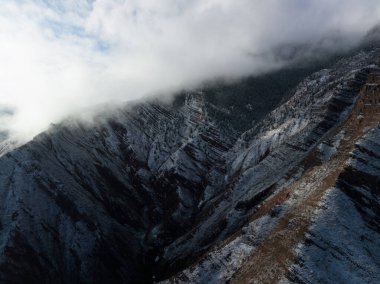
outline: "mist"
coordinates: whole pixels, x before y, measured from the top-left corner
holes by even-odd
[[[378,24],[380,17],[380,4],[378,0],[238,0],[124,0],[67,1],[51,0],[18,1],[2,0],[0,6],[0,132],[7,133],[13,138],[26,141],[47,128],[50,123],[56,123],[66,117],[105,103],[109,104],[134,100],[156,94],[172,94],[179,89],[196,87],[200,83],[218,78],[235,79],[249,75],[254,75],[284,67],[295,59],[277,55],[281,46],[306,46],[312,50],[318,49],[336,51],[356,46],[369,30]]]

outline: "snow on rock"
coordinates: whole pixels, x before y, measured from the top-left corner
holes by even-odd
[[[319,209],[316,210],[312,225],[309,230],[308,239],[297,248],[297,261],[290,269],[287,278],[282,280],[283,283],[307,283],[311,282],[332,283],[380,283],[380,277],[380,176],[380,125],[368,133],[364,138],[360,140],[345,171],[340,175],[337,185],[325,195]]]
[[[372,50],[343,59],[334,66],[311,75],[297,86],[289,100],[253,124],[253,128],[236,138],[237,131],[213,114],[227,112],[207,101],[205,92],[188,92],[172,104],[153,101],[125,106],[97,115],[92,125],[73,118],[52,127],[23,146],[13,146],[0,141],[0,281],[14,283],[118,283],[159,281],[178,274],[181,278],[171,278],[176,282],[206,282],[219,283],[228,280],[270,232],[287,206],[278,207],[250,223],[250,217],[260,208],[261,203],[286,184],[302,175],[304,168],[299,164],[349,115],[378,51]],[[379,168],[377,160],[378,133],[359,143],[350,168],[375,184],[377,180],[372,178]],[[360,196],[353,204],[366,204],[359,216],[377,216],[378,212],[370,206],[379,197],[365,187],[358,187],[352,182],[354,189],[345,187],[340,194],[347,196]],[[339,143],[338,139],[331,142],[332,147],[323,146],[319,148],[327,160]],[[364,225],[359,220],[356,226],[376,228],[377,223],[366,220]],[[362,161],[371,158],[374,162],[370,164]],[[233,233],[239,234],[228,242]],[[207,252],[206,258],[199,258]]]

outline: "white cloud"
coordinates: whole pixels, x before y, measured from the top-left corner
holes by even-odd
[[[276,68],[287,63],[277,60],[271,51],[282,44],[299,44],[318,45],[325,36],[339,36],[345,43],[355,44],[380,18],[380,3],[376,0],[316,0],[165,0],[113,0],[79,1],[75,0],[53,1],[44,0],[22,1],[2,0],[0,6],[0,104],[14,108],[16,113],[7,124],[12,134],[29,138],[67,115],[104,102],[135,99],[159,91],[171,90],[193,85],[217,77],[235,78]],[[333,48],[343,47],[334,43]]]

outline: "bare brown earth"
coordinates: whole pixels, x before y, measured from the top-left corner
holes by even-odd
[[[285,276],[289,267],[295,262],[295,247],[304,240],[312,219],[314,212],[325,193],[334,186],[339,175],[343,171],[357,140],[369,130],[380,122],[380,79],[374,75],[369,77],[367,84],[363,87],[352,113],[339,130],[344,132],[344,136],[334,156],[328,161],[321,164],[316,162],[317,156],[316,148],[303,162],[310,167],[302,178],[264,202],[252,218],[252,221],[270,212],[275,205],[280,204],[288,200],[295,199],[288,212],[280,221],[271,234],[261,245],[248,260],[235,274],[230,283],[276,283]],[[337,129],[330,137],[338,135]]]

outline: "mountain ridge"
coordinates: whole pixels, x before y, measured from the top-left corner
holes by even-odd
[[[90,124],[73,119],[54,126],[25,145],[3,153],[0,159],[0,195],[2,202],[0,206],[0,281],[38,283],[44,282],[67,283],[121,283],[139,281],[150,282],[170,278],[174,282],[226,281],[252,278],[252,269],[244,274],[245,258],[254,257],[254,250],[271,237],[272,232],[292,205],[288,198],[294,194],[286,188],[294,187],[318,164],[332,163],[334,153],[344,139],[340,131],[347,121],[355,121],[358,115],[357,105],[366,106],[359,93],[370,75],[378,70],[376,65],[380,52],[375,48],[343,59],[331,67],[312,74],[299,83],[288,100],[276,108],[268,107],[267,113],[240,135],[218,119],[214,113],[224,111],[208,99],[207,90],[186,93],[182,102],[174,105],[151,102],[115,109],[112,114],[100,115]],[[295,264],[284,281],[301,278],[305,269]],[[309,182],[309,191],[294,190],[302,201],[313,192],[313,182]],[[224,256],[231,261],[229,270],[222,265]],[[357,153],[366,153],[365,148],[369,142],[362,142],[364,146],[357,148]],[[283,201],[264,206],[276,197]],[[347,175],[342,174],[340,179],[347,182]],[[259,216],[255,222],[249,222],[253,216]],[[345,189],[353,195],[356,189]],[[302,249],[298,255],[302,260]]]

